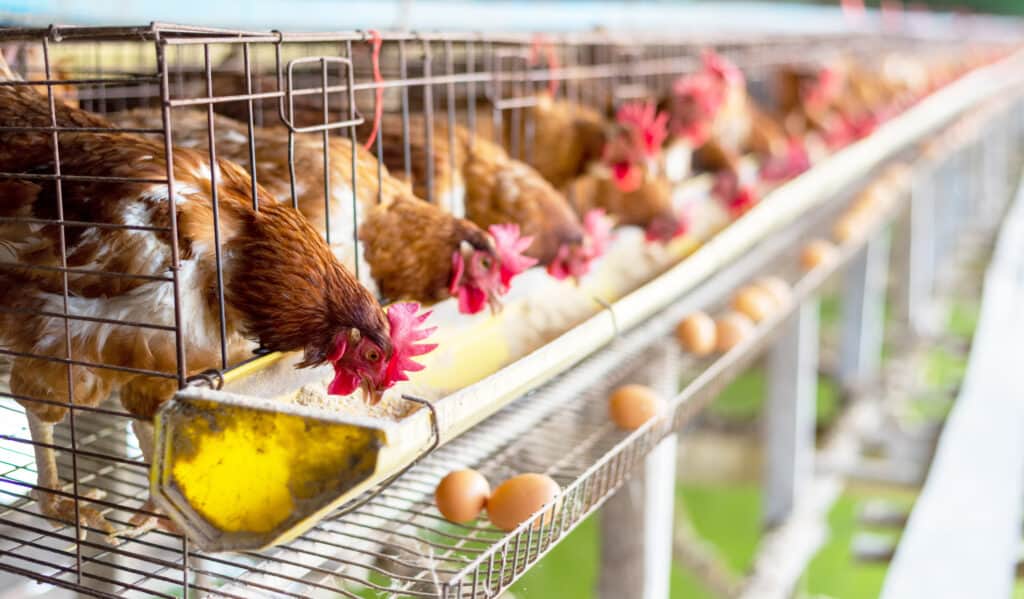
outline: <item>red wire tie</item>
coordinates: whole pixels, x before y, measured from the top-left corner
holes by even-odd
[[[880,0],[880,8],[883,27],[892,30],[897,30],[902,28],[903,24],[903,5],[902,0]]]
[[[369,43],[372,45],[372,59],[373,80],[375,84],[379,84],[375,88],[375,101],[373,126],[369,137],[364,144],[363,148],[369,150],[378,136],[383,110],[383,88],[380,84],[384,82],[380,67],[380,54],[382,46],[382,36],[378,30],[367,30],[370,37]]]
[[[533,38],[529,52],[528,64],[531,66],[538,64],[541,52],[543,52],[548,64],[549,81],[548,82],[548,92],[553,97],[555,96],[559,87],[559,81],[553,77],[553,71],[559,68],[559,62],[555,46],[544,35],[536,34]]]
[[[854,24],[858,23],[866,14],[864,0],[840,0],[841,9],[844,16],[849,23]]]

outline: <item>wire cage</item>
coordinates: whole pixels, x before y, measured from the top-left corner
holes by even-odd
[[[458,216],[464,212],[456,193],[436,193],[455,166],[456,152],[437,152],[442,140],[452,148],[460,131],[497,143],[515,157],[530,161],[534,134],[530,110],[543,90],[608,114],[624,100],[657,97],[676,77],[695,68],[700,48],[712,44],[746,71],[753,95],[769,99],[773,65],[823,61],[838,44],[851,53],[879,52],[874,36],[683,40],[653,35],[638,39],[602,34],[543,36],[353,32],[313,34],[232,31],[156,24],[147,27],[16,29],[0,30],[0,44],[15,75],[0,82],[3,88],[39,91],[29,115],[0,130],[29,149],[1,154],[5,203],[27,185],[49,198],[45,212],[29,215],[3,204],[0,231],[29,227],[54,239],[56,263],[17,267],[51,286],[49,305],[15,309],[49,343],[0,348],[0,552],[3,570],[99,596],[358,596],[372,592],[410,596],[495,596],[615,490],[663,431],[648,427],[631,434],[610,434],[599,402],[565,402],[576,395],[599,397],[610,382],[593,385],[612,364],[622,373],[641,364],[641,350],[662,337],[671,314],[624,337],[622,343],[561,377],[551,388],[520,399],[474,430],[439,449],[355,512],[328,517],[299,539],[262,553],[209,554],[196,552],[182,535],[157,528],[110,543],[103,535],[159,515],[149,501],[152,432],[145,424],[162,401],[184,386],[209,383],[263,351],[233,335],[221,235],[231,223],[218,196],[219,160],[239,166],[245,184],[237,191],[255,212],[268,202],[288,202],[308,216],[335,252],[366,286],[385,297],[366,266],[359,234],[366,210],[385,193],[390,175],[415,183],[422,176],[422,198]],[[484,461],[495,480],[527,464],[552,475],[565,488],[559,510],[508,535],[489,527],[451,525],[428,510],[435,483],[449,468]],[[205,186],[212,195],[213,270],[202,289],[195,288],[177,209],[168,201],[179,190]],[[87,240],[100,235],[168,244],[171,250],[153,265],[123,264],[115,256],[97,257]],[[125,190],[151,194],[152,214],[104,215],[89,209],[88,195]],[[110,339],[146,331],[151,359],[140,362],[114,355],[103,345],[76,342],[83,329]],[[116,318],[89,309],[112,287],[149,290],[145,301],[125,307]],[[562,443],[529,445],[516,437],[528,429],[541,430],[540,438],[576,437],[577,450],[565,456]],[[117,157],[117,134],[146,139],[150,153]],[[952,51],[926,40],[887,38],[887,48],[927,46]],[[191,338],[197,320],[217,333],[201,348]],[[201,299],[211,300],[209,314],[192,314]],[[184,155],[199,165],[184,179]],[[114,152],[99,168],[86,160]],[[0,242],[0,253],[23,251]],[[40,501],[53,502],[48,515],[40,510]],[[377,160],[360,162],[361,150]],[[393,135],[371,136],[391,126]],[[79,197],[69,210],[64,199]]]

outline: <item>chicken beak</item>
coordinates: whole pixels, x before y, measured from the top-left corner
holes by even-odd
[[[493,291],[489,291],[487,294],[487,300],[491,315],[495,315],[501,312],[503,308],[503,305],[497,293]]]
[[[371,380],[367,378],[363,378],[361,387],[364,403],[373,406],[379,404],[383,397],[383,390],[377,389]]]

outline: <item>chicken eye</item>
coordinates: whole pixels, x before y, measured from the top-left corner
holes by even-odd
[[[379,361],[381,356],[379,351],[375,349],[371,349],[366,351],[364,355],[365,359],[370,362],[375,362]]]
[[[486,270],[490,270],[492,266],[492,259],[488,256],[485,255],[481,257],[480,265]]]

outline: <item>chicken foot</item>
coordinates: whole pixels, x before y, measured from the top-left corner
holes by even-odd
[[[113,536],[118,537],[133,538],[160,527],[172,533],[180,533],[176,526],[166,517],[159,515],[160,511],[151,497],[148,497],[144,503],[129,520],[130,528],[118,530]],[[132,429],[137,439],[146,463],[151,465],[155,446],[153,423],[140,420],[132,420]]]
[[[64,496],[45,490],[60,491],[63,486],[60,481],[53,435],[55,423],[44,421],[30,410],[26,412],[34,449],[37,472],[37,488],[31,492],[39,503],[41,512],[46,516],[71,525],[76,522],[76,502],[74,498]],[[80,538],[84,538],[89,528],[105,532],[107,541],[112,544],[117,544],[115,527],[98,509],[82,504],[81,499],[92,500],[99,500],[105,495],[103,491],[96,489],[80,494],[77,509],[77,519],[80,529]],[[62,524],[54,523],[55,528]]]

